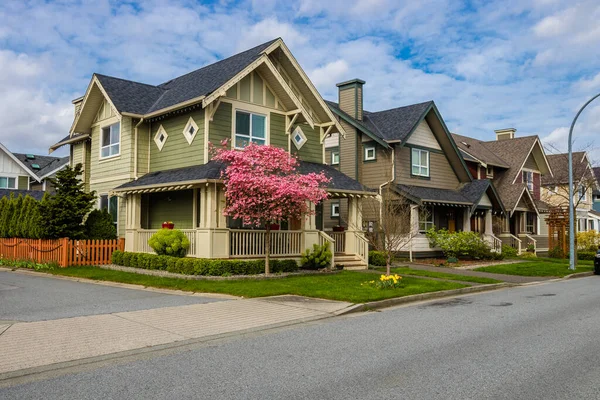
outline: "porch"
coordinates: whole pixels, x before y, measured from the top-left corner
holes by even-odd
[[[163,222],[172,222],[175,228],[181,230],[190,242],[188,257],[207,258],[237,258],[244,259],[261,258],[265,256],[266,230],[246,227],[239,221],[224,216],[225,196],[223,185],[214,182],[201,185],[172,186],[164,189],[151,188],[125,193],[126,215],[126,250],[134,252],[154,253],[148,242],[149,238],[160,229]],[[292,258],[299,259],[304,251],[312,248],[314,244],[322,245],[329,242],[334,256],[330,265],[342,262],[347,267],[367,268],[368,262],[368,242],[361,230],[349,229],[343,232],[325,232],[322,228],[322,215],[320,206],[316,210],[316,215],[309,216],[301,220],[282,221],[276,229],[271,229],[270,255],[274,258]],[[349,208],[349,227],[362,227],[361,201],[363,196],[359,193],[349,193],[338,190],[329,192],[330,198],[346,198]]]

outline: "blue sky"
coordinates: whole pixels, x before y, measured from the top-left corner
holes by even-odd
[[[3,124],[0,141],[14,151],[46,153],[49,146],[67,134],[73,118],[72,99],[83,95],[93,71],[155,85],[281,35],[325,99],[337,99],[335,83],[356,77],[365,80],[365,108],[374,111],[434,99],[451,131],[492,141],[494,129],[516,127],[518,136],[537,134],[546,142],[565,149],[567,129],[577,109],[600,88],[600,1],[525,0],[485,1],[428,0],[403,2],[390,0],[297,0],[293,2],[272,0],[199,2],[171,0],[167,1],[5,1],[0,4],[0,119]],[[600,100],[588,107],[576,129],[576,147],[592,150],[592,158],[600,145]]]

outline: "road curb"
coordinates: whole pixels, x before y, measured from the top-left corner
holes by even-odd
[[[584,277],[592,276],[594,275],[593,271],[587,271],[589,272],[584,272],[571,274],[566,276],[563,278],[564,280],[573,279]]]
[[[337,315],[343,315],[358,312],[385,308],[410,303],[426,300],[448,297],[464,294],[468,294],[495,290],[512,287],[520,286],[520,284],[510,283],[500,283],[498,284],[494,284],[475,286],[458,289],[427,293],[420,294],[377,301],[359,304],[340,311]]]

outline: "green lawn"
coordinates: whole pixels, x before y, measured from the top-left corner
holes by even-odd
[[[144,275],[127,272],[108,270],[92,267],[69,267],[46,271],[52,274],[141,285],[151,287],[174,289],[194,292],[217,293],[248,297],[259,297],[289,294],[360,303],[429,292],[462,288],[467,286],[454,282],[446,282],[407,277],[403,279],[403,287],[398,289],[382,290],[366,285],[361,287],[361,283],[378,278],[375,274],[351,271],[343,271],[337,274],[293,276],[279,279],[261,280],[188,280]]]
[[[446,273],[440,272],[436,272],[414,269],[407,267],[395,267],[391,269],[391,273],[396,273],[402,276],[409,275],[428,277],[467,282],[479,283],[484,284],[489,284],[502,283],[502,281],[489,278],[460,275]],[[376,270],[384,272],[386,271],[385,267],[380,268],[376,268]]]
[[[480,271],[512,275],[531,276],[550,276],[563,277],[572,273],[587,272],[593,270],[593,261],[579,261],[575,271],[570,270],[568,260],[545,258],[541,258],[526,261],[526,262],[511,264],[506,264],[477,268],[476,271]]]

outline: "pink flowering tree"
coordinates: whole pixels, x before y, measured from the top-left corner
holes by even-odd
[[[328,197],[325,188],[329,180],[323,173],[300,174],[297,170],[299,164],[297,158],[287,153],[284,149],[269,146],[250,144],[242,150],[227,149],[224,142],[224,147],[215,151],[214,160],[224,162],[227,166],[222,175],[225,187],[226,206],[223,214],[241,220],[246,225],[257,227],[264,226],[266,231],[265,244],[265,274],[270,274],[269,263],[271,248],[271,224],[276,224],[288,219],[300,219],[312,214],[309,203],[317,204]]]

